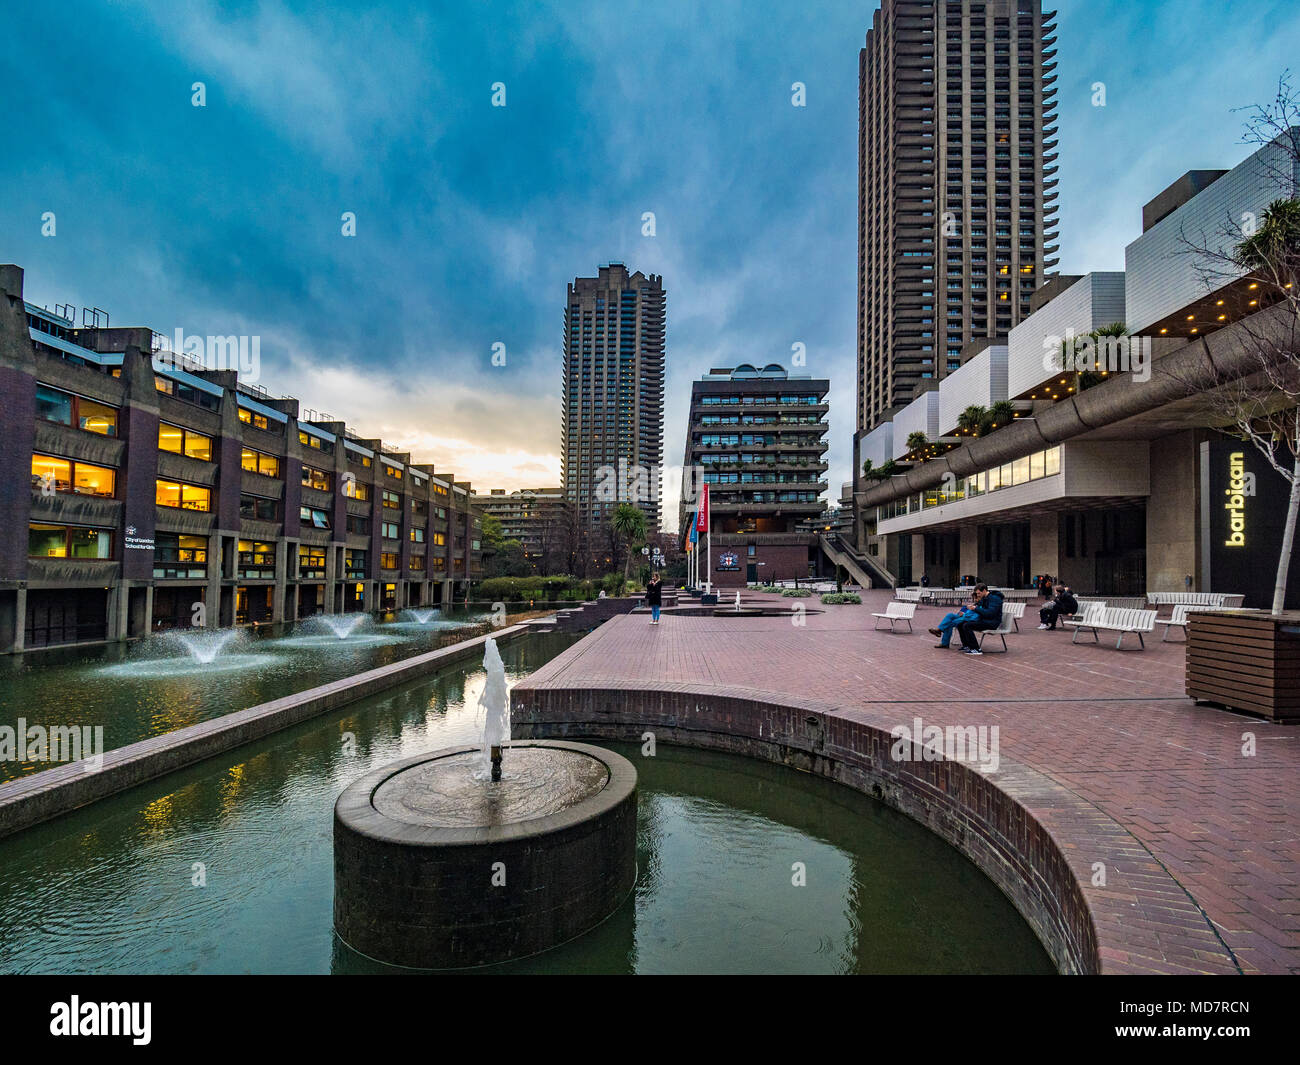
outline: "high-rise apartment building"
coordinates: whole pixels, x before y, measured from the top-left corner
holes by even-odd
[[[1030,298],[1055,262],[1056,147],[1053,12],[1043,13],[1040,0],[882,0],[860,55],[859,315],[857,440],[934,381],[940,380],[985,345],[972,345],[978,338],[1003,337],[1030,312]]]
[[[720,587],[737,587],[753,582],[808,578],[819,571],[818,533],[804,524],[823,511],[828,464],[825,460],[829,380],[790,375],[780,364],[744,364],[731,368],[715,368],[693,383],[684,462],[709,488],[709,534],[702,545],[712,558],[699,570]],[[680,528],[688,531],[695,503],[682,505]]]
[[[578,278],[569,285],[565,314],[562,447],[564,492],[591,555],[602,554],[609,547],[605,535],[610,516],[619,502],[633,502],[645,512],[648,533],[659,530],[665,362],[665,294],[660,276],[629,272],[621,262],[600,267],[596,277]]]

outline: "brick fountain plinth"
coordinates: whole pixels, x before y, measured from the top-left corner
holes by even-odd
[[[351,784],[336,801],[334,823],[334,928],[343,941],[360,953],[385,963],[416,968],[453,968],[484,965],[535,954],[579,936],[609,916],[631,892],[636,878],[636,769],[627,759],[601,748],[573,742],[525,740],[507,749],[501,781],[486,780],[479,748],[462,747],[414,756],[375,770]]]

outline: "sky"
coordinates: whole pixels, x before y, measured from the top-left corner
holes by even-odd
[[[104,308],[115,325],[147,325],[163,334],[260,336],[259,383],[473,483],[480,490],[560,484],[560,389],[566,284],[612,260],[663,277],[667,295],[665,463],[681,463],[691,382],[713,366],[788,361],[796,343],[807,352],[803,373],[830,379],[830,499],[851,476],[855,394],[858,54],[877,3],[747,0],[502,3],[148,2],[51,3],[8,0],[0,46],[0,91],[7,127],[0,165],[0,260],[25,267],[28,301]],[[1060,266],[1063,273],[1123,269],[1123,247],[1140,233],[1141,206],[1188,169],[1231,167],[1250,153],[1236,109],[1271,99],[1281,72],[1300,55],[1300,4],[1292,0],[1060,0],[1058,23]]]

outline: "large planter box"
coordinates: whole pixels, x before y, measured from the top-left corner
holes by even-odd
[[[1186,665],[1186,693],[1194,699],[1261,716],[1280,722],[1300,722],[1300,612],[1292,610],[1276,616],[1265,612],[1206,612],[1190,613]]]

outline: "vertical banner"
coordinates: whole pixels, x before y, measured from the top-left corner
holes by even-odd
[[[697,532],[706,532],[709,527],[709,485],[706,483],[701,486],[700,506],[697,512],[695,528]]]

